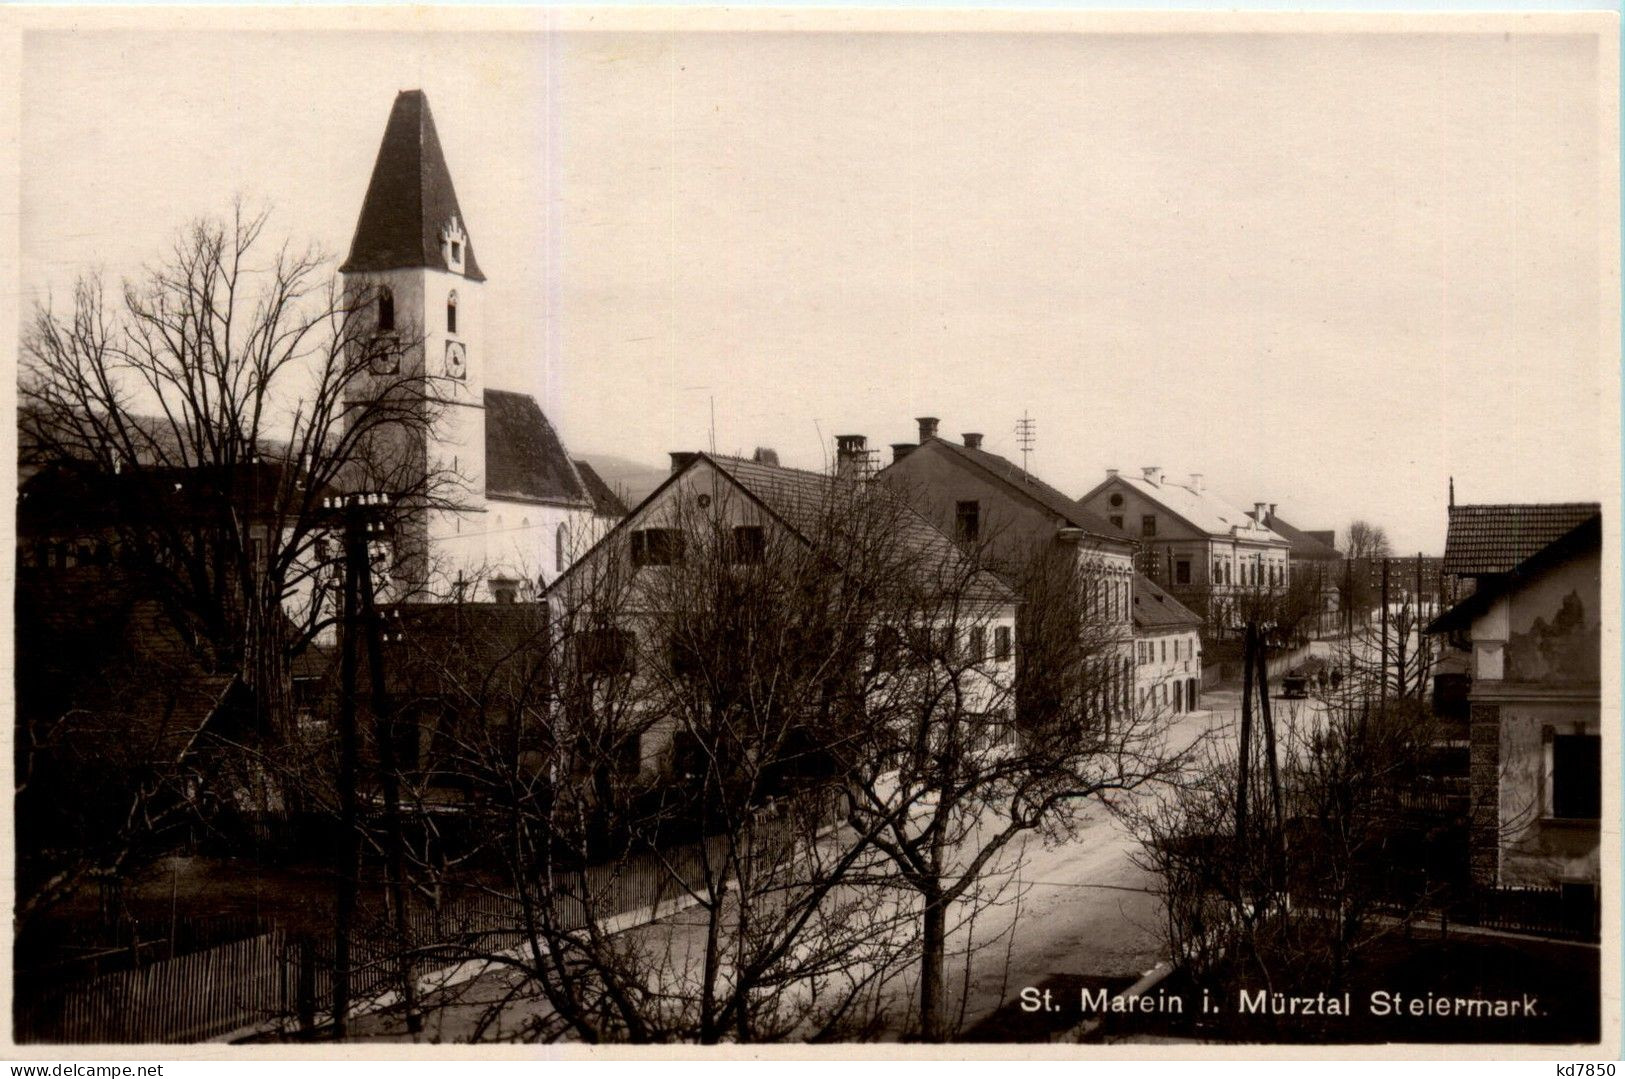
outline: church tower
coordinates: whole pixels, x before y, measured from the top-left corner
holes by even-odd
[[[431,556],[440,548],[464,546],[454,540],[458,534],[478,531],[486,494],[485,350],[481,301],[484,281],[423,91],[400,91],[393,105],[346,260],[340,268],[347,295],[365,298],[377,333],[396,336],[402,344],[351,391],[358,394],[377,393],[382,383],[421,372],[429,375],[430,394],[440,402],[438,420],[423,444],[401,447],[423,468],[455,471],[463,486],[455,496],[468,512],[456,515],[433,514],[419,539]]]

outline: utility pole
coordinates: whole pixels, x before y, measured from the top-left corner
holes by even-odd
[[[384,682],[381,623],[376,606],[371,559],[372,542],[385,540],[387,526],[373,516],[360,523],[363,539],[361,545],[361,613],[366,642],[374,729],[378,748],[380,780],[384,804],[390,901],[397,938],[399,976],[408,1029],[413,1035],[422,1031],[411,954],[410,923],[405,884],[404,841],[400,809],[400,779],[394,718]],[[376,504],[388,507],[387,496],[378,496],[382,501]]]
[[[355,634],[359,587],[358,570],[366,572],[364,551],[357,557],[358,530],[353,526],[358,504],[351,495],[338,503],[342,509],[341,525],[344,530],[341,621],[340,696],[338,712],[340,756],[338,774],[338,795],[340,811],[340,833],[338,841],[333,984],[333,1034],[337,1041],[347,1037],[351,990],[351,941],[357,897],[360,850],[357,780],[358,752],[355,708],[357,673]]]
[[[345,1039],[352,1002],[352,941],[358,897],[361,849],[359,791],[358,673],[360,638],[365,638],[370,689],[369,706],[374,722],[385,802],[391,899],[400,940],[402,988],[410,1030],[416,1034],[420,1028],[408,946],[403,864],[404,843],[399,816],[399,776],[395,758],[394,734],[383,677],[381,633],[374,596],[371,545],[388,534],[382,519],[389,511],[389,497],[379,494],[354,494],[331,501],[328,508],[338,508],[343,534],[343,588],[341,615],[340,697],[338,710],[340,755],[338,780],[341,826],[338,844],[338,890],[335,907],[333,994],[333,1030],[335,1039]]]
[[[1388,613],[1390,589],[1390,558],[1384,556],[1382,560],[1380,621],[1381,637],[1381,673],[1379,683],[1379,701],[1385,707],[1387,695],[1388,660],[1389,651],[1388,640]]]

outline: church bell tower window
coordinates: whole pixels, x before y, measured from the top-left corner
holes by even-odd
[[[458,301],[457,294],[454,289],[448,296],[446,307],[446,332],[453,335],[458,332],[457,312]]]

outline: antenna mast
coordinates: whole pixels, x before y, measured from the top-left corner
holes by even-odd
[[[1024,408],[1023,416],[1018,421],[1015,429],[1018,442],[1021,448],[1023,467],[1023,478],[1025,483],[1028,473],[1028,460],[1036,439],[1036,421],[1032,419]]]

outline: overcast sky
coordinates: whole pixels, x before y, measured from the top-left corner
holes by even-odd
[[[1442,549],[1448,475],[1461,501],[1601,499],[1613,491],[1606,248],[1598,38],[1586,35],[805,34],[243,34],[169,32],[36,34],[25,40],[22,86],[22,277],[25,299],[64,291],[93,265],[117,279],[156,257],[189,217],[227,209],[236,192],[275,205],[274,230],[344,254],[395,91],[426,90],[487,285],[489,384],[539,393],[571,449],[664,463],[666,451],[709,446],[727,452],[774,446],[786,463],[820,468],[835,433],[864,433],[876,445],[912,439],[916,415],[940,416],[945,434],[984,431],[988,448],[1019,458],[1013,429],[1025,409],[1037,422],[1033,470],[1075,496],[1117,467],[1200,473],[1232,502],[1272,501],[1299,527],[1342,529],[1357,516],[1385,524],[1401,550]]]

